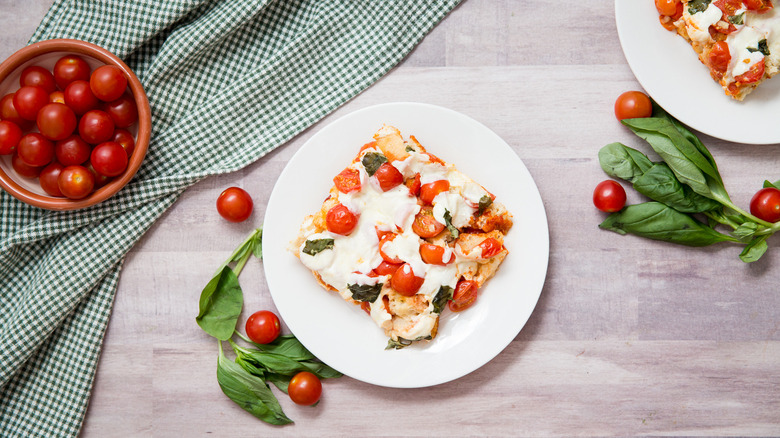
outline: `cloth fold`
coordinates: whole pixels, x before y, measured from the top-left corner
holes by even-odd
[[[56,38],[75,38],[98,44],[123,58],[143,83],[152,108],[153,130],[148,154],[136,177],[120,193],[98,206],[75,212],[44,211],[21,203],[4,192],[0,193],[0,437],[77,435],[82,424],[124,256],[162,213],[169,208],[185,189],[205,177],[241,169],[281,145],[372,84],[399,62],[460,0],[423,1],[419,0],[354,1],[300,0],[167,0],[82,2],[74,0],[55,0],[30,42]]]

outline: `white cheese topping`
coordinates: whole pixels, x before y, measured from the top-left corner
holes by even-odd
[[[457,228],[461,228],[468,225],[472,216],[477,209],[467,204],[463,197],[456,193],[442,192],[437,195],[433,200],[433,215],[436,220],[443,224],[447,224],[444,218],[445,212],[449,211],[451,218],[451,224]]]
[[[780,11],[778,11],[779,5],[775,5],[777,6],[762,14],[759,14],[748,11],[745,18],[746,25],[752,26],[765,34],[767,39],[767,44],[770,54],[768,58],[767,63],[772,65],[775,69],[780,63]]]
[[[686,27],[688,34],[691,39],[700,43],[705,43],[712,40],[711,36],[709,32],[709,27],[716,24],[723,17],[723,12],[712,1],[706,10],[690,15],[686,7],[682,16],[686,21]]]
[[[737,77],[747,72],[758,62],[762,60],[764,56],[761,52],[756,50],[760,41],[766,38],[765,32],[751,26],[745,26],[737,32],[730,33],[726,40],[728,44],[731,56],[731,60],[729,68],[731,77]],[[751,47],[755,51],[750,51]]]

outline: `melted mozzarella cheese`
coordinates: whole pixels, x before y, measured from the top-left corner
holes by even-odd
[[[444,217],[446,211],[450,213],[452,225],[457,228],[461,228],[468,225],[476,209],[466,203],[465,199],[459,193],[443,192],[436,195],[433,201],[433,215],[436,220],[442,224],[446,224]]]
[[[716,24],[723,17],[723,12],[714,3],[710,3],[706,10],[690,15],[687,8],[684,11],[683,17],[686,22],[686,28],[688,35],[691,39],[700,43],[705,43],[712,40],[711,36],[709,32],[709,27]]]
[[[769,58],[771,64],[776,67],[780,64],[780,11],[775,7],[762,14],[750,12],[746,13],[745,23],[757,29],[765,34],[767,39],[767,45],[770,53]]]
[[[729,68],[731,77],[736,77],[749,71],[755,64],[763,59],[764,55],[760,52],[756,50],[760,41],[766,38],[765,32],[751,26],[745,26],[738,31],[729,34],[726,40],[728,44],[731,56],[731,60]]]

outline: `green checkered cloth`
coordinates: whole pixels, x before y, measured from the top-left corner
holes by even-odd
[[[146,160],[134,180],[117,195],[98,206],[77,212],[50,212],[23,204],[2,191],[0,197],[0,437],[71,436],[78,434],[82,424],[124,256],[159,216],[190,186],[206,176],[231,172],[250,164],[287,141],[372,84],[396,64],[460,1],[456,0],[423,1],[419,0],[255,0],[107,0],[95,1],[55,0],[30,42],[56,38],[73,38],[93,42],[122,57],[142,81],[150,100],[153,120],[152,138]]]

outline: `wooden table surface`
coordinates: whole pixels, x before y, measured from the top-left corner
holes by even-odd
[[[622,91],[641,88],[626,63],[616,34],[613,1],[556,3],[549,1],[467,0],[454,10],[396,69],[343,107],[258,162],[236,173],[209,178],[190,188],[127,255],[82,435],[86,437],[168,436],[316,436],[329,435],[380,436],[531,435],[535,436],[674,435],[780,435],[780,238],[774,236],[762,261],[747,265],[737,258],[740,248],[725,244],[699,250],[614,234],[597,228],[604,215],[593,207],[590,194],[597,183],[606,178],[597,161],[598,148],[615,140],[642,148],[640,141],[613,118],[612,102]],[[275,428],[255,419],[223,395],[216,382],[216,343],[195,325],[199,293],[211,274],[251,229],[261,226],[271,189],[288,160],[307,139],[335,118],[361,108],[390,101],[418,101],[449,107],[485,124],[510,144],[533,175],[544,201],[550,228],[549,268],[541,297],[527,325],[506,349],[482,368],[450,383],[422,389],[388,389],[347,378],[325,381],[322,401],[316,408],[298,407],[278,391],[283,409],[296,425]],[[717,160],[731,197],[745,207],[764,179],[780,179],[780,145],[740,145],[701,135]],[[0,59],[24,45],[52,0],[0,0]],[[247,189],[255,200],[255,212],[247,223],[229,224],[219,217],[213,205],[219,193],[233,184]],[[242,273],[246,311],[274,309],[259,260],[253,260]],[[641,202],[640,196],[629,189],[629,202]]]

